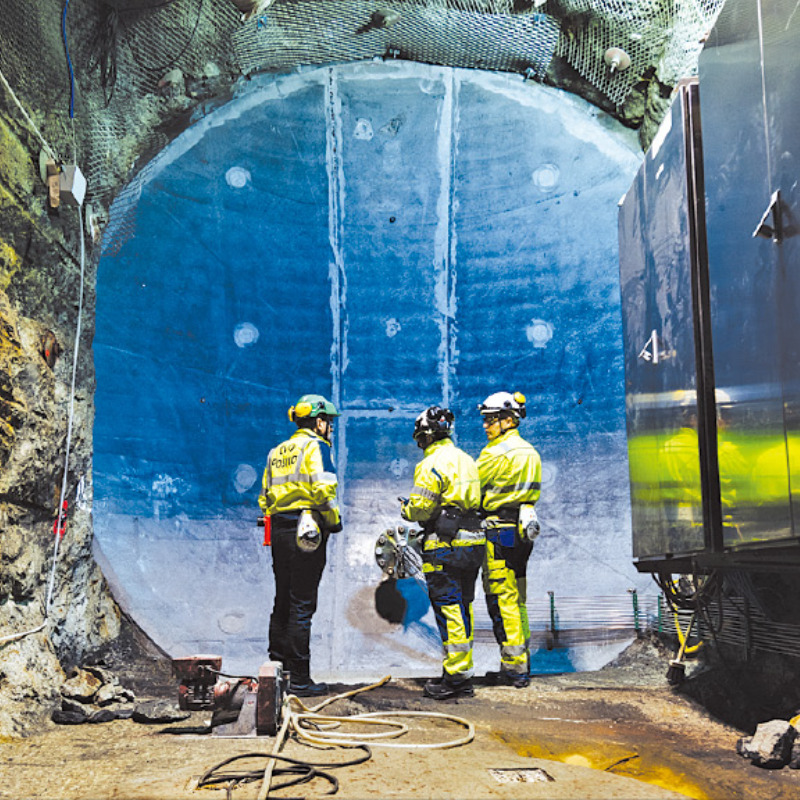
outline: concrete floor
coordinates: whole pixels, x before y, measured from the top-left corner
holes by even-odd
[[[491,687],[479,680],[474,697],[439,704],[422,696],[420,679],[398,679],[333,704],[324,712],[344,716],[367,712],[421,712],[452,715],[474,726],[475,740],[450,749],[419,749],[420,744],[442,744],[463,737],[464,729],[458,722],[439,718],[404,717],[411,730],[391,749],[374,745],[372,758],[363,764],[330,771],[339,781],[338,799],[353,800],[370,797],[419,799],[560,798],[635,800],[688,797],[700,800],[787,800],[800,796],[800,770],[762,771],[736,754],[736,741],[744,732],[711,717],[707,711],[667,684],[665,654],[639,641],[616,665],[599,671],[535,677],[527,689]],[[169,725],[142,725],[128,720],[73,727],[50,725],[40,733],[25,740],[5,742],[0,753],[0,798],[35,800],[187,800],[201,796],[224,796],[220,787],[210,794],[197,795],[198,780],[208,769],[237,754],[256,753],[260,756],[227,768],[262,772],[276,739],[269,737],[234,739],[201,733],[209,712],[195,712],[189,720]],[[303,760],[328,763],[353,759],[354,750],[315,750],[295,740],[287,740],[280,753]],[[233,797],[243,800],[264,796],[259,779],[236,789]],[[317,778],[299,790],[308,798],[323,796],[331,786]],[[276,797],[297,796],[298,788],[269,793]],[[331,690],[341,694],[355,687],[337,684]]]

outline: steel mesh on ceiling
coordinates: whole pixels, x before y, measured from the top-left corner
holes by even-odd
[[[234,34],[232,44],[237,63],[244,74],[266,70],[286,70],[303,63],[315,64],[376,58],[398,58],[442,65],[524,73],[531,68],[537,78],[543,78],[558,43],[558,21],[546,14],[537,12],[524,14],[490,13],[487,3],[460,3],[395,1],[382,4],[376,13],[376,3],[365,0],[333,1],[301,0],[293,3],[275,4],[266,13],[250,16]],[[496,5],[508,6],[502,1]]]
[[[664,85],[673,86],[682,78],[695,74],[697,60],[703,43],[725,0],[690,0],[684,3],[677,0],[559,0],[563,12],[558,53],[615,105],[620,105],[639,81],[653,73]],[[610,69],[604,55],[612,48],[622,49],[630,57],[630,66],[623,71]]]
[[[117,191],[150,156],[165,146],[171,135],[164,123],[193,108],[241,76],[260,71],[284,72],[305,65],[378,58],[400,58],[450,66],[513,72],[558,86],[552,66],[558,59],[566,63],[613,108],[621,108],[635,87],[654,77],[666,87],[695,72],[701,42],[713,24],[724,0],[382,0],[263,0],[252,13],[242,14],[232,0],[39,0],[4,0],[0,13],[0,70],[33,119],[63,158],[79,163],[88,180],[88,200],[106,210]],[[631,58],[628,70],[611,70],[605,55],[610,48],[620,48]],[[178,69],[174,93],[165,78]]]

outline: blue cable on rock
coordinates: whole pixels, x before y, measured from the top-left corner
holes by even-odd
[[[74,119],[74,73],[68,46],[66,27],[66,19],[70,0],[65,0],[62,16],[62,33],[70,80],[70,96],[69,115],[70,119]]]

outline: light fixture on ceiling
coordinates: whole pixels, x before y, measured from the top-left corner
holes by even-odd
[[[273,4],[274,0],[230,0],[243,15],[245,19],[265,11]]]
[[[379,9],[371,14],[370,19],[355,32],[362,34],[375,30],[389,28],[400,19],[400,13],[392,9]]]
[[[624,71],[630,67],[631,63],[630,57],[623,49],[611,47],[605,52],[604,61],[609,68],[611,73]]]

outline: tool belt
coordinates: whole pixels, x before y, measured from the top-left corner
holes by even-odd
[[[433,531],[439,539],[445,542],[450,541],[457,537],[459,531],[480,532],[483,528],[483,522],[478,511],[464,511],[457,507],[445,506],[441,511],[436,520]]]
[[[519,512],[519,508],[515,506],[514,507],[506,506],[493,511],[483,511],[484,518],[495,518],[501,522],[511,524],[515,524],[518,522]]]

